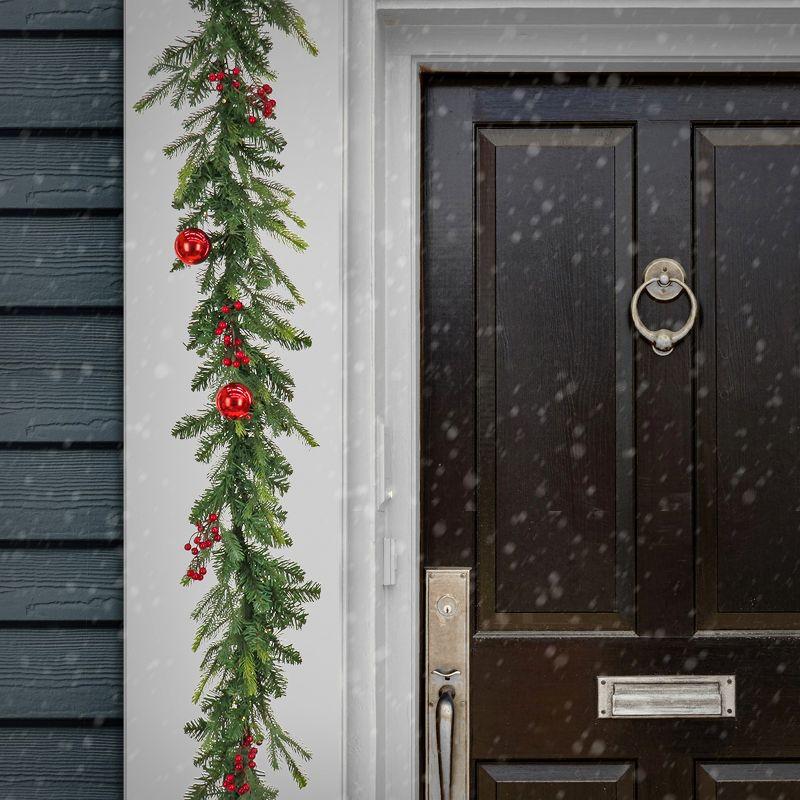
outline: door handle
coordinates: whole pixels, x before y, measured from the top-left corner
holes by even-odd
[[[652,344],[653,351],[660,356],[668,355],[674,350],[674,345],[688,335],[696,321],[698,312],[698,303],[694,294],[685,281],[686,275],[681,265],[673,259],[660,258],[650,262],[645,270],[643,283],[638,287],[631,300],[630,311],[634,325],[639,333]],[[645,289],[653,298],[662,302],[671,300],[679,295],[681,291],[685,292],[690,302],[690,313],[685,323],[676,331],[665,329],[653,331],[644,324],[638,312],[638,300]]]
[[[453,730],[455,718],[454,690],[450,687],[443,687],[440,691],[436,711],[436,733],[438,760],[439,788],[441,800],[451,800],[453,752]]]
[[[461,675],[461,671],[457,669],[448,670],[442,671],[438,669],[432,670],[432,674],[447,680]]]

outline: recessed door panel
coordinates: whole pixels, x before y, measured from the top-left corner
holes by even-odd
[[[478,132],[478,412],[481,423],[478,466],[481,575],[479,586],[480,619],[482,628],[547,629],[623,629],[632,627],[634,566],[633,527],[633,358],[625,295],[618,290],[632,279],[632,130],[625,128],[487,128]]]
[[[697,800],[793,800],[800,796],[800,763],[763,762],[759,763],[701,763],[697,765]]]
[[[479,767],[477,800],[635,800],[635,770],[632,764],[598,764],[577,762],[554,764],[543,763],[519,764],[484,764]]]
[[[700,628],[771,628],[800,629],[800,223],[800,128],[769,127],[699,128],[696,134],[696,193],[699,285],[704,318],[697,354],[697,402],[698,468],[696,473],[699,521],[698,607]]]

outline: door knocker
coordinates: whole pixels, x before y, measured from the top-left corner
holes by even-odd
[[[638,332],[652,344],[653,350],[659,356],[669,355],[673,350],[676,343],[683,339],[691,330],[697,318],[698,304],[695,296],[690,288],[685,282],[686,274],[679,262],[669,258],[659,258],[650,262],[645,270],[643,283],[638,287],[631,300],[631,317]],[[682,327],[675,331],[664,329],[654,331],[646,327],[638,312],[638,301],[644,289],[655,299],[664,302],[672,300],[683,291],[688,295],[691,306],[688,318]]]

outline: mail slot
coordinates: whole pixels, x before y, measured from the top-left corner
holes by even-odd
[[[679,676],[597,676],[598,700],[598,718],[735,718],[735,675],[691,676]]]

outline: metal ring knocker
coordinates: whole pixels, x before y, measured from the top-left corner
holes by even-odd
[[[673,351],[675,344],[688,335],[697,320],[698,304],[695,296],[690,288],[685,282],[685,273],[681,265],[673,259],[659,258],[651,262],[645,270],[643,283],[638,287],[631,300],[631,317],[638,332],[652,344],[653,351],[660,356],[667,356]],[[682,327],[675,331],[664,329],[654,331],[646,327],[638,312],[638,301],[645,288],[654,299],[664,302],[672,300],[683,291],[687,294],[691,306],[688,318]]]

